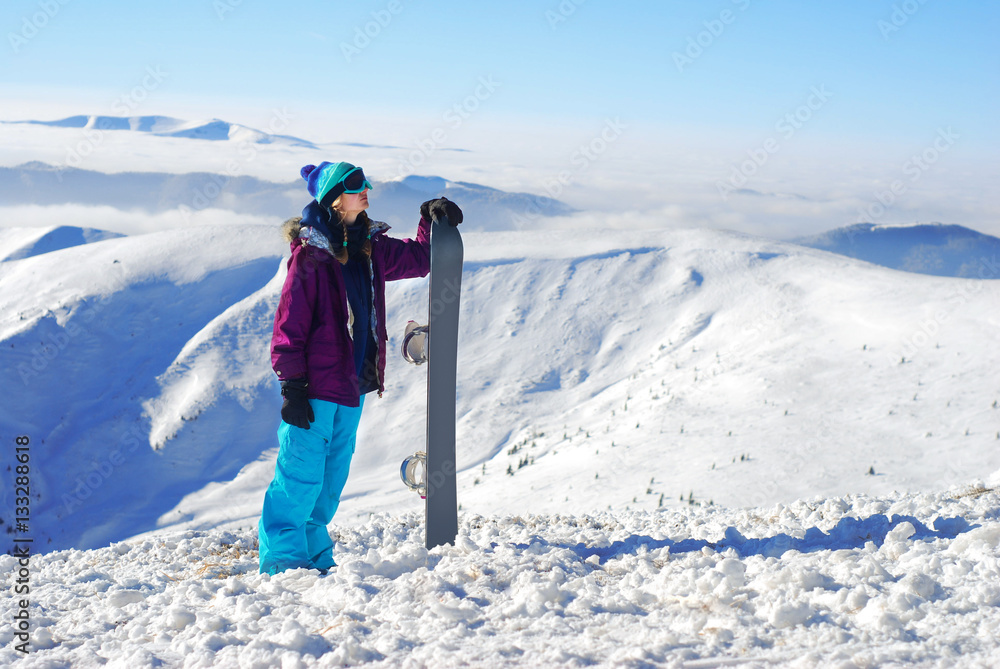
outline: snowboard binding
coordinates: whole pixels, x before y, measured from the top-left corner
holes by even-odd
[[[411,319],[406,326],[401,347],[401,352],[404,359],[413,364],[420,365],[427,362],[427,350],[426,345],[429,326],[421,326]],[[426,499],[426,452],[420,451],[404,459],[401,466],[400,475],[403,482],[409,490],[419,493],[422,499]],[[420,481],[415,477],[419,466],[422,470]]]
[[[401,347],[402,356],[408,362],[418,365],[425,363],[428,359],[427,353],[429,329],[429,326],[420,326],[414,321],[409,321],[405,329]]]
[[[423,451],[418,451],[413,455],[408,457],[403,460],[400,471],[401,479],[409,490],[419,493],[422,499],[426,499],[426,453]],[[422,475],[419,481],[415,478],[418,465],[422,468]]]

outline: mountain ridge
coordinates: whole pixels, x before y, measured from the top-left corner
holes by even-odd
[[[887,226],[870,223],[859,223],[812,236],[796,238],[793,242],[898,270],[940,276],[982,279],[1000,279],[1000,239],[956,224],[937,223]]]
[[[458,392],[459,498],[466,511],[563,513],[702,505],[757,506],[821,494],[936,489],[998,468],[991,405],[1000,399],[991,306],[1000,298],[1000,283],[979,281],[974,289],[949,279],[900,273],[793,244],[710,231],[624,232],[614,238],[570,237],[559,231],[467,232]],[[0,364],[15,392],[0,410],[3,428],[45,444],[48,464],[34,483],[44,496],[32,510],[39,546],[91,548],[157,528],[194,529],[246,526],[256,515],[273,466],[280,399],[266,352],[287,251],[277,226],[248,226],[234,237],[231,225],[114,238],[0,264]],[[350,525],[382,511],[416,508],[420,501],[398,482],[398,461],[422,447],[425,370],[406,365],[397,354],[406,321],[426,315],[426,278],[389,284],[387,393],[366,406],[355,463],[338,523]]]
[[[0,167],[0,199],[7,205],[59,204],[106,205],[119,209],[156,213],[178,209],[187,213],[215,208],[233,211],[240,214],[273,216],[282,220],[299,214],[310,199],[303,180],[295,178],[285,182],[273,182],[250,176],[197,172],[181,174],[154,172],[128,172],[112,173],[57,166],[35,161],[10,168]],[[513,193],[470,182],[454,182],[441,177],[413,175],[396,181],[375,181],[370,212],[375,219],[406,228],[417,223],[420,203],[429,198],[445,195],[461,204],[469,228],[481,230],[510,229],[520,221],[572,214],[575,210],[559,200],[525,193]]]
[[[314,143],[297,137],[275,134],[215,118],[208,120],[188,121],[167,116],[155,115],[122,117],[106,115],[76,115],[52,121],[28,120],[2,121],[9,124],[27,124],[98,131],[122,131],[141,132],[159,136],[196,139],[210,141],[225,141],[230,140],[263,144],[275,143],[312,149],[319,149]]]

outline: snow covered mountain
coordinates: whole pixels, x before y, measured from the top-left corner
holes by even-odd
[[[924,224],[905,226],[882,226],[869,223],[863,223],[829,231],[820,235],[794,240],[800,244],[837,253],[894,269],[933,275],[980,279],[1000,279],[1000,239],[958,225]]]
[[[6,205],[71,205],[106,206],[125,211],[139,211],[150,215],[180,209],[189,219],[192,213],[212,209],[221,209],[249,216],[270,216],[280,221],[300,213],[309,198],[301,178],[281,184],[252,177],[197,172],[181,174],[150,172],[108,173],[32,162],[10,168],[0,167],[0,199]],[[416,205],[425,200],[443,195],[460,202],[470,221],[470,228],[478,230],[510,229],[539,218],[572,214],[574,210],[556,199],[522,193],[509,193],[478,184],[449,181],[443,178],[412,175],[396,181],[375,182],[372,215],[395,226],[411,227],[418,218]]]
[[[70,226],[59,226],[46,228],[0,228],[0,261],[21,259],[79,245],[124,236],[119,234],[106,231]]]
[[[795,245],[718,232],[683,231],[572,239],[558,232],[468,233],[460,353],[459,419],[460,497],[464,510],[482,513],[573,513],[702,505],[757,506],[819,495],[937,490],[1000,469],[1000,397],[995,340],[1000,283],[905,274]],[[0,361],[10,393],[0,409],[4,434],[29,436],[46,460],[32,481],[39,497],[32,514],[38,548],[97,547],[157,528],[203,529],[252,527],[273,466],[279,398],[266,351],[286,253],[275,226],[219,226],[108,239],[0,263]],[[354,468],[338,523],[364,522],[372,513],[416,509],[420,501],[398,482],[399,461],[422,446],[424,371],[392,355],[386,397],[367,406]],[[390,285],[390,351],[397,350],[405,322],[426,315],[424,279]]]
[[[105,131],[125,131],[138,132],[165,137],[176,137],[215,141],[235,140],[233,141],[269,144],[272,143],[316,149],[316,145],[304,139],[285,135],[278,135],[218,119],[189,121],[161,115],[123,117],[104,115],[76,115],[67,118],[51,121],[28,120],[16,121],[0,121],[4,123],[13,123],[29,124],[53,127]]]

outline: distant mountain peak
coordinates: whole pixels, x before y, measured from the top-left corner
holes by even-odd
[[[314,149],[318,148],[315,144],[303,139],[286,135],[278,135],[218,119],[188,121],[166,116],[155,115],[124,117],[101,115],[76,115],[53,121],[25,120],[19,121],[2,121],[6,123],[15,123],[41,125],[53,127],[88,129],[104,131],[123,131],[142,132],[165,137],[178,137],[216,141],[234,140],[255,143],[280,143]]]
[[[451,182],[441,177],[433,176],[409,175],[399,180],[401,184],[415,191],[434,194],[444,190],[448,187]]]
[[[1000,279],[1000,239],[960,225],[932,222],[900,225],[887,225],[871,223],[860,223],[835,229],[818,235],[795,239],[794,243],[843,255],[898,270],[940,276],[986,279]]]
[[[71,226],[56,226],[45,228],[10,228],[0,229],[0,261],[18,260],[72,247],[125,236],[118,233],[90,228]]]

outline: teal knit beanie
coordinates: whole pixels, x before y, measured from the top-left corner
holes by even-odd
[[[347,162],[332,163],[325,161],[318,166],[308,165],[300,169],[300,174],[307,183],[307,190],[321,206],[328,207],[340,195],[344,192],[342,181],[347,174],[357,167]]]

